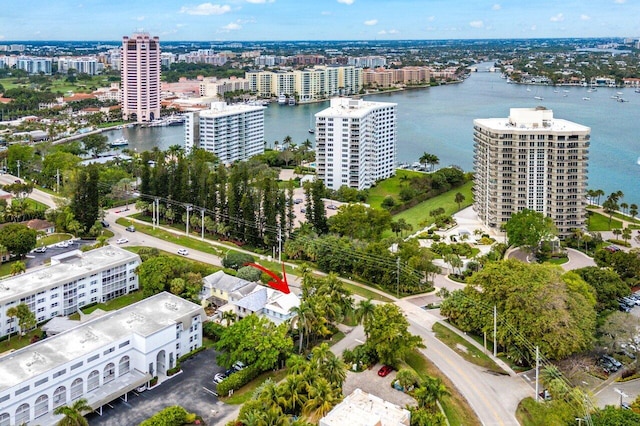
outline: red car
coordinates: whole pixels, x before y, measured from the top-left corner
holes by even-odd
[[[378,372],[378,374],[380,377],[384,377],[388,375],[393,369],[392,367],[387,365],[383,365]]]

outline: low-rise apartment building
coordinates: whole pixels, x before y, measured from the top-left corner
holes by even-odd
[[[26,273],[0,280],[0,337],[19,331],[16,318],[7,316],[7,310],[22,303],[26,304],[35,315],[38,324],[53,317],[70,315],[85,305],[107,301],[135,290],[139,288],[138,277],[135,271],[141,261],[138,255],[115,246],[110,245],[85,252],[77,250],[52,257],[50,266],[27,271]]]
[[[52,413],[57,407],[68,405],[83,397],[94,410],[101,412],[101,407],[120,397],[126,398],[128,393],[157,375],[161,380],[168,370],[176,366],[176,360],[182,355],[200,347],[202,343],[202,322],[206,315],[201,306],[165,292],[81,324],[71,329],[28,346],[0,358],[0,426],[20,425],[30,423],[46,426],[55,424],[62,418]]]

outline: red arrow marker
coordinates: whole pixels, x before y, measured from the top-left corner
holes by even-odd
[[[278,277],[276,273],[273,272],[258,264],[252,263],[248,263],[244,266],[250,266],[260,270],[266,273],[274,279],[267,284],[274,289],[284,293],[285,294],[289,294],[290,292],[286,276],[285,267],[284,263],[282,264],[283,274],[283,278]]]

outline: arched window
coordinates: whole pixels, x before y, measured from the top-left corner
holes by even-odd
[[[34,407],[34,418],[36,418],[40,417],[44,415],[49,411],[48,406],[49,397],[45,393],[37,398]]]
[[[66,404],[66,387],[64,386],[60,386],[54,391],[53,396],[53,407],[54,409],[60,406],[62,406]]]
[[[72,383],[70,390],[70,399],[73,401],[79,398],[83,395],[83,380],[80,378],[76,378]]]
[[[15,419],[15,423],[16,425],[20,425],[28,423],[30,420],[30,408],[29,404],[26,404],[26,403],[19,406],[16,411]]]
[[[0,414],[0,426],[10,426],[10,415],[7,413],[4,413]]]
[[[119,363],[118,376],[122,376],[130,371],[130,360],[129,356],[124,356],[120,359]]]
[[[87,392],[89,392],[99,387],[99,371],[97,370],[93,370],[89,375],[87,381]]]
[[[114,363],[108,363],[105,367],[103,373],[103,385],[115,379],[115,367]]]

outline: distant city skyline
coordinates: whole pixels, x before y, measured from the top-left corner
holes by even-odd
[[[21,7],[6,7],[0,17],[0,41],[77,40],[113,41],[139,30],[143,30],[165,41],[358,40],[542,38],[586,37],[637,37],[640,33],[637,18],[640,14],[640,0],[551,1],[493,0],[320,0],[283,0],[171,1],[113,0],[109,1],[79,0],[26,0]]]

